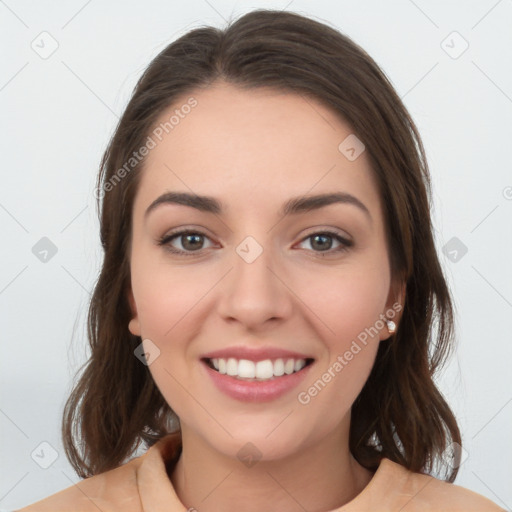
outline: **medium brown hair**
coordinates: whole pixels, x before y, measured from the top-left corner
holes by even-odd
[[[295,13],[257,9],[230,23],[224,31],[210,26],[197,28],[180,37],[156,56],[141,76],[103,156],[98,179],[101,242],[104,250],[103,264],[91,300],[88,315],[88,333],[91,355],[65,406],[62,425],[65,453],[78,475],[84,478],[115,468],[131,457],[142,442],[147,448],[174,429],[172,420],[177,418],[155,384],[148,368],[133,354],[142,339],[129,333],[128,324],[132,316],[128,298],[130,287],[129,249],[131,241],[133,203],[144,161],[136,162],[128,172],[119,172],[146,140],[163,111],[194,91],[222,81],[247,90],[266,87],[319,100],[346,121],[367,149],[382,201],[392,279],[406,283],[406,294],[398,329],[390,339],[380,343],[372,372],[352,407],[349,443],[352,455],[365,467],[374,471],[384,456],[416,472],[431,472],[451,442],[462,443],[455,417],[432,379],[453,348],[453,304],[435,248],[430,214],[431,184],[424,150],[415,124],[387,78],[370,56],[349,38],[325,24]],[[453,466],[448,465],[446,480],[453,482],[457,474],[458,456]]]

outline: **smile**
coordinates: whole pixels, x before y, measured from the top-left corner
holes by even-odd
[[[255,362],[247,359],[225,358],[213,358],[205,360],[210,367],[221,374],[237,378],[241,380],[260,381],[264,381],[273,380],[284,375],[290,375],[299,371],[313,361],[312,359],[278,358],[273,360],[267,359]]]
[[[238,359],[231,357],[201,358],[202,365],[206,372],[207,376],[218,390],[232,399],[243,402],[268,402],[276,399],[291,392],[299,386],[307,376],[314,364],[314,358],[287,358],[265,359],[257,361],[242,358]]]

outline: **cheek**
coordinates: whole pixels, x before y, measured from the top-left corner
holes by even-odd
[[[141,327],[141,336],[143,340],[151,340],[151,343],[144,342],[145,351],[154,351],[157,356],[149,366],[150,373],[166,401],[178,416],[190,414],[190,395],[188,390],[193,382],[197,380],[192,363],[195,356],[190,341],[199,336],[207,314],[205,305],[208,293],[218,280],[209,270],[196,267],[190,268],[166,265],[165,262],[141,258],[133,260],[132,273],[132,286],[137,305],[137,312]],[[146,343],[150,349],[146,350]]]
[[[370,329],[376,326],[379,331],[382,327],[381,322],[377,322],[384,311],[387,298],[389,285],[389,277],[385,268],[381,269],[370,265],[361,265],[360,267],[348,266],[341,268],[336,272],[327,273],[318,276],[310,281],[310,287],[307,303],[316,314],[327,329],[322,331],[328,333],[329,347],[339,351],[352,340],[366,332],[369,338],[376,336],[375,329]],[[306,292],[305,288],[302,295]]]
[[[319,401],[331,400],[348,408],[359,393],[367,379],[373,365],[380,341],[380,332],[385,326],[380,316],[384,311],[389,283],[385,270],[370,266],[366,266],[359,271],[352,267],[330,276],[328,282],[322,278],[316,280],[314,291],[311,295],[314,299],[311,308],[318,316],[316,323],[318,332],[325,333],[322,340],[326,350],[326,358],[322,360],[310,384],[317,382],[316,391],[312,390],[313,396],[317,392],[323,396]]]
[[[141,327],[142,337],[158,340],[163,344],[172,339],[177,340],[176,332],[193,332],[194,323],[190,324],[190,320],[197,311],[201,300],[212,286],[212,277],[196,266],[193,271],[189,268],[166,265],[164,262],[154,260],[145,265],[142,257],[138,262],[134,262],[132,269],[132,286],[137,305],[137,311]]]

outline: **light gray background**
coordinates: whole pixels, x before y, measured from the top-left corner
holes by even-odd
[[[284,9],[310,15],[343,31],[366,49],[388,75],[416,121],[426,147],[434,183],[436,242],[453,291],[457,310],[458,350],[439,382],[460,423],[466,455],[456,483],[486,496],[509,510],[512,506],[512,438],[511,333],[512,303],[512,174],[510,153],[512,141],[512,1],[342,1],[246,1],[212,0],[125,2],[74,1],[36,2],[0,0],[0,34],[3,56],[0,71],[1,143],[0,219],[1,233],[0,288],[0,321],[2,341],[0,415],[1,441],[0,509],[18,508],[78,482],[64,455],[60,437],[61,412],[75,373],[86,357],[85,319],[89,295],[100,267],[101,255],[93,189],[100,158],[136,81],[151,59],[169,43],[190,29],[203,24],[224,25],[226,20],[257,7]],[[59,251],[44,264],[31,249],[43,237],[48,237]],[[455,236],[469,251],[455,262],[442,249]],[[56,51],[44,60],[30,45],[39,45],[39,53],[52,47],[49,36],[39,36],[45,30],[59,43]],[[34,461],[51,463],[52,448],[41,443],[47,441],[56,452],[57,460],[45,470]]]

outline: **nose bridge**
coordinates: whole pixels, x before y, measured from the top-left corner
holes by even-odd
[[[269,237],[259,237],[264,239],[261,244],[254,236],[247,236],[235,248],[235,253],[233,257],[233,268],[223,289],[220,312],[225,317],[233,317],[246,324],[255,324],[264,322],[268,319],[282,317],[289,313],[290,305],[290,299],[287,295],[286,288],[277,277],[275,268],[279,266],[275,257]]]
[[[248,298],[259,295],[263,296],[270,295],[272,291],[276,288],[275,277],[272,271],[273,261],[275,267],[275,261],[269,237],[264,238],[260,236],[261,243],[254,237],[249,235],[242,240],[235,248],[233,283],[234,287],[232,291],[243,295],[238,298],[242,299],[244,295]]]

